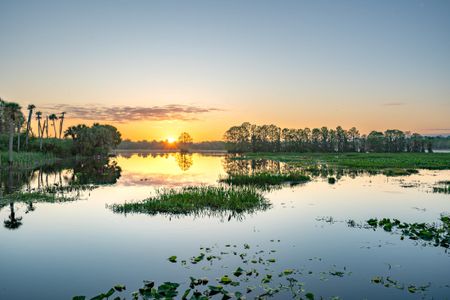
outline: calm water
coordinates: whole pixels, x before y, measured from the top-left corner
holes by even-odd
[[[222,254],[222,260],[191,265],[171,264],[166,258],[176,254],[180,260],[200,255],[200,247],[213,247],[214,252],[243,252],[276,259],[276,263],[260,266],[261,272],[277,274],[287,268],[302,270],[303,275],[298,275],[306,290],[325,297],[338,296],[344,299],[450,298],[450,254],[442,248],[423,245],[419,242],[408,240],[401,241],[399,235],[377,230],[349,228],[344,221],[351,219],[362,222],[372,217],[388,217],[410,222],[436,222],[441,213],[450,213],[450,194],[431,193],[433,186],[438,180],[450,180],[450,171],[425,171],[406,177],[388,177],[381,175],[344,175],[333,185],[328,184],[326,178],[316,177],[311,183],[265,192],[272,205],[271,209],[241,218],[194,216],[180,217],[114,214],[106,205],[144,199],[154,193],[155,188],[217,183],[218,178],[231,170],[252,170],[252,162],[241,162],[237,165],[220,155],[188,155],[172,154],[147,156],[132,154],[114,158],[121,170],[118,180],[108,178],[103,181],[110,183],[80,194],[80,200],[62,203],[14,204],[15,218],[21,218],[21,225],[16,230],[0,226],[0,299],[68,299],[77,294],[92,296],[107,290],[116,283],[124,283],[129,291],[138,290],[143,280],[168,281],[189,284],[189,276],[206,277],[213,283],[217,277],[231,273],[239,266],[246,267],[236,255]],[[64,168],[57,172],[34,172],[16,186],[23,188],[67,183],[82,175],[83,169]],[[432,283],[426,291],[412,294],[407,291],[372,283],[373,276],[388,276],[402,284],[422,286]],[[253,169],[282,170],[285,166],[272,162],[253,162]],[[0,209],[0,220],[8,220],[12,208],[7,205]],[[330,275],[334,271],[344,271],[343,277]],[[96,181],[95,174],[93,179],[87,175],[81,182]],[[282,292],[274,298],[288,298]],[[249,244],[251,249],[244,249],[243,244]],[[334,222],[323,221],[331,216]],[[15,175],[8,180],[19,181]],[[263,249],[263,254],[254,254]]]

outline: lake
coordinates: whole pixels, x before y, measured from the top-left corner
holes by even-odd
[[[31,189],[44,186],[66,186],[76,179],[79,185],[98,184],[89,190],[75,191],[76,200],[58,203],[25,203],[3,204],[0,211],[0,220],[5,221],[11,220],[11,208],[20,225],[13,229],[0,226],[0,299],[70,299],[76,295],[94,296],[119,283],[126,285],[128,293],[134,291],[143,285],[143,280],[153,280],[159,284],[168,281],[181,283],[181,295],[190,283],[189,277],[207,277],[210,284],[215,284],[224,275],[232,276],[238,266],[246,270],[257,269],[261,276],[237,280],[240,286],[230,286],[229,291],[256,287],[246,298],[254,298],[264,275],[272,275],[271,282],[275,288],[286,276],[281,276],[285,270],[295,270],[294,276],[306,291],[325,298],[338,297],[344,299],[418,299],[426,298],[443,299],[450,296],[450,255],[446,248],[433,246],[419,240],[401,239],[399,233],[348,226],[347,221],[351,219],[358,225],[371,218],[396,218],[405,222],[437,222],[442,213],[450,213],[450,195],[446,193],[433,193],[433,187],[437,182],[450,179],[450,170],[420,170],[418,174],[395,177],[362,173],[343,172],[336,175],[337,183],[329,184],[326,176],[315,176],[311,182],[268,190],[263,192],[272,205],[269,209],[246,215],[195,215],[181,216],[114,213],[108,205],[141,200],[153,195],[158,188],[176,188],[195,185],[218,185],[218,180],[232,171],[249,172],[260,169],[281,170],[287,167],[280,163],[268,161],[236,161],[224,154],[130,153],[111,158],[112,168],[108,176],[87,173],[85,164],[76,168],[63,166],[57,170],[36,170],[25,175],[4,175],[4,181],[9,181],[17,189]],[[189,261],[202,253],[216,257],[193,264]],[[291,298],[287,290],[274,295],[275,299]],[[177,256],[177,263],[168,262],[169,256]]]

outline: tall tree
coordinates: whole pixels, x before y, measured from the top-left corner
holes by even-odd
[[[27,106],[28,112],[27,126],[26,130],[25,145],[25,147],[28,147],[29,135],[29,134],[31,127],[31,120],[34,108],[35,108],[35,105],[31,104]]]
[[[38,124],[38,131],[39,145],[39,149],[42,150],[42,146],[43,134],[41,123],[42,116],[42,112],[38,111],[36,113],[36,117]]]
[[[63,124],[66,112],[61,112],[61,114],[59,118],[60,120],[59,135],[60,140],[62,136],[63,127]]]
[[[57,114],[50,114],[48,118],[52,121],[52,125],[54,129],[54,137],[57,138],[56,128],[56,124],[55,121],[59,118],[55,115]]]
[[[182,132],[179,137],[178,139],[178,143],[179,147],[182,152],[186,152],[188,151],[190,146],[193,142],[193,140],[189,133],[185,132]]]
[[[49,126],[49,117],[50,116],[46,115],[46,118],[44,122],[44,126],[43,131],[44,129],[46,133],[46,137],[48,140],[49,136],[48,130]]]
[[[4,107],[7,121],[8,121],[9,127],[9,136],[8,157],[8,161],[11,166],[13,162],[13,143],[15,127],[16,121],[21,108],[19,104],[12,102],[6,102]]]
[[[20,112],[19,112],[16,117],[17,136],[17,152],[21,151],[20,150],[21,142],[21,130],[23,126],[24,121],[25,122],[23,114]]]

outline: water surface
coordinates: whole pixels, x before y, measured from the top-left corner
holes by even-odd
[[[340,176],[334,186],[328,183],[326,177],[316,176],[312,182],[295,186],[288,186],[265,193],[272,204],[271,209],[241,218],[198,216],[173,217],[157,215],[153,216],[138,214],[115,214],[107,206],[112,204],[140,200],[152,195],[155,189],[195,185],[217,184],[218,179],[232,170],[247,172],[260,169],[283,170],[287,166],[274,162],[234,162],[223,155],[171,154],[130,154],[113,159],[121,171],[102,179],[103,184],[90,191],[79,192],[78,200],[61,203],[44,203],[4,205],[0,211],[1,221],[10,219],[12,208],[21,225],[14,229],[0,226],[0,299],[68,299],[79,294],[92,296],[107,290],[116,283],[125,284],[130,291],[138,290],[144,280],[167,281],[189,283],[189,276],[208,277],[212,282],[220,276],[232,273],[237,266],[246,266],[232,255],[224,255],[220,261],[184,266],[169,263],[167,259],[171,254],[187,260],[201,252],[200,247],[214,247],[216,252],[227,251],[226,244],[235,245],[238,253],[277,250],[266,256],[277,260],[264,271],[278,273],[287,268],[302,269],[304,274],[300,277],[308,291],[325,297],[338,296],[344,299],[379,299],[428,298],[443,299],[450,295],[450,255],[443,248],[423,245],[419,241],[401,240],[399,235],[376,230],[349,228],[344,221],[352,219],[358,223],[373,217],[389,217],[408,222],[436,222],[441,214],[450,212],[450,195],[432,192],[432,187],[437,181],[450,179],[450,171],[420,170],[419,174],[403,177],[387,177],[383,175],[353,174]],[[83,183],[98,183],[98,174],[82,176],[85,165],[75,168],[63,167],[58,170],[37,170],[20,179],[15,175],[4,180],[4,187],[12,182],[16,188],[31,189],[39,186],[66,185],[76,179]],[[388,276],[406,285],[413,284],[417,286],[431,284],[427,291],[413,294],[407,291],[372,283],[373,276]],[[332,270],[346,271],[343,277],[329,275]],[[249,244],[252,250],[245,250],[243,244]],[[280,294],[274,298],[284,298],[287,294]]]

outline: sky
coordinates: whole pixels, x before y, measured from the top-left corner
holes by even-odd
[[[122,133],[123,137],[135,140],[164,139],[177,136],[183,131],[190,132],[195,141],[220,139],[228,128],[246,121],[259,124],[275,124],[288,128],[354,126],[363,133],[390,128],[414,131],[425,134],[450,134],[450,1],[364,1],[263,1],[218,0],[198,1],[121,1],[109,0],[45,1],[0,0],[0,97],[26,106],[31,103],[44,113],[67,111],[65,125],[97,122],[114,124]]]

